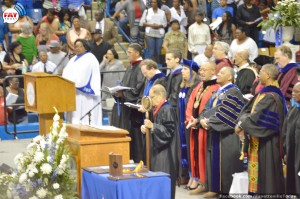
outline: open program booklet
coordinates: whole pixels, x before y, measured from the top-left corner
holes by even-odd
[[[103,86],[103,87],[102,91],[111,93],[115,93],[119,91],[128,90],[134,89],[130,87],[120,86],[111,87]]]
[[[124,105],[128,106],[128,107],[136,109],[140,109],[141,107],[141,105],[139,104],[134,104],[129,102],[125,102]]]

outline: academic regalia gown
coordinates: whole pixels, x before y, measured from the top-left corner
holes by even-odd
[[[190,162],[192,177],[196,177],[199,178],[199,181],[204,184],[206,181],[206,177],[205,173],[206,169],[205,162],[206,164],[206,140],[207,134],[205,129],[201,128],[195,129],[190,129]],[[209,100],[213,92],[217,90],[220,86],[216,83],[216,79],[205,82],[200,82],[193,90],[187,104],[186,113],[186,126],[190,120],[191,116],[198,119],[199,114],[204,110],[205,105]],[[196,109],[194,106],[196,100],[198,105]]]
[[[178,153],[180,141],[179,140],[179,135],[177,131],[176,116],[175,110],[172,107],[167,101],[163,105],[154,116],[153,122],[154,126],[151,132],[151,171],[162,171],[170,174],[171,180],[172,198],[176,197],[175,196],[175,190],[176,180],[178,176],[178,170],[180,162],[180,153]]]
[[[238,71],[236,80],[236,84],[239,88],[241,92],[243,95],[251,93],[251,88],[256,77],[256,75],[254,71],[252,70],[255,70],[249,67],[251,66],[246,66],[248,67],[242,68],[242,69]]]
[[[138,110],[127,107],[122,103],[126,102],[130,102],[136,104],[141,99],[143,95],[143,91],[145,83],[145,78],[142,73],[139,64],[143,60],[138,60],[131,64],[126,71],[123,78],[122,82],[122,86],[130,87],[134,89],[123,91],[123,98],[116,98],[117,103],[115,103],[113,107],[112,114],[111,125],[128,130],[130,134],[132,140],[130,144],[130,148],[131,158],[135,161],[133,162],[138,162],[143,159],[143,152],[142,135],[140,131],[140,127],[143,123],[143,113],[139,112]]]
[[[169,74],[165,79],[165,81],[163,84],[163,85],[166,89],[168,100],[169,103],[174,107],[178,106],[177,105],[177,102],[180,89],[180,84],[182,81],[182,77],[181,70],[183,68],[178,69]]]
[[[190,160],[189,153],[189,139],[190,131],[186,129],[185,121],[186,119],[186,113],[185,115],[186,110],[186,106],[190,96],[193,89],[198,85],[199,81],[197,81],[190,87],[185,87],[180,89],[178,100],[178,105],[176,109],[178,121],[179,121],[178,128],[180,139],[181,158],[181,162],[180,173],[181,177],[188,177],[187,174],[187,170],[190,170],[189,165],[189,158]]]
[[[239,118],[241,128],[244,129],[245,133],[249,135],[248,164],[249,186],[249,192],[257,194],[280,194],[284,193],[284,183],[282,162],[281,149],[282,151],[281,134],[281,130],[285,114],[285,101],[283,96],[278,87],[272,86],[268,86],[264,88],[248,102],[240,114]]]
[[[298,103],[299,104],[291,108],[286,117],[285,120],[283,128],[283,141],[284,151],[286,155],[287,159],[286,165],[287,165],[286,188],[286,194],[291,195],[297,195],[297,198],[300,198],[300,178],[299,174],[300,170],[300,104]]]
[[[77,55],[72,58],[67,65],[64,70],[62,76],[67,79],[75,83],[76,91],[76,111],[70,112],[67,113],[67,121],[73,124],[89,124],[89,116],[84,117],[81,121],[81,118],[93,108],[95,109],[91,111],[91,124],[100,126],[102,123],[102,109],[101,104],[96,106],[101,100],[101,95],[100,91],[101,87],[101,80],[100,73],[99,64],[95,56],[91,52],[87,52],[80,55]]]
[[[290,63],[285,66],[285,67],[280,69],[280,72],[278,78],[278,82],[280,86],[280,89],[283,94],[285,97],[288,106],[292,97],[292,90],[294,86],[298,81],[297,71],[296,71],[299,66],[297,63]]]
[[[230,84],[221,89],[220,87],[213,95],[200,116],[200,119],[207,118],[209,119],[208,126],[212,127],[207,133],[207,154],[206,158],[207,176],[207,187],[208,191],[226,194],[228,194],[232,183],[233,178],[232,175],[243,171],[242,161],[239,160],[240,154],[240,144],[239,137],[235,134],[234,129],[237,122],[238,116],[244,105],[244,100],[242,94],[236,85]],[[216,107],[213,107],[213,103],[217,99]],[[218,98],[216,98],[218,93]]]

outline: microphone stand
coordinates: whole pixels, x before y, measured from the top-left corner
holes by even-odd
[[[85,114],[80,118],[80,121],[88,115],[89,119],[89,126],[91,122],[91,111],[92,111],[98,106],[101,104],[101,101],[99,102],[91,109]]]

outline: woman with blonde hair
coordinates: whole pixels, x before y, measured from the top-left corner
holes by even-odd
[[[59,38],[58,37],[52,30],[48,24],[44,22],[40,25],[40,29],[39,33],[36,37],[36,42],[37,46],[44,45],[49,45],[51,40],[55,40],[59,42]]]

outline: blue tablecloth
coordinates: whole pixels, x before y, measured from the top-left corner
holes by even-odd
[[[97,174],[92,172],[88,172],[83,169],[82,180],[82,190],[81,194],[83,199],[145,199],[171,199],[171,179],[167,176],[160,176],[144,178],[125,180],[113,181],[108,179],[109,174]]]

